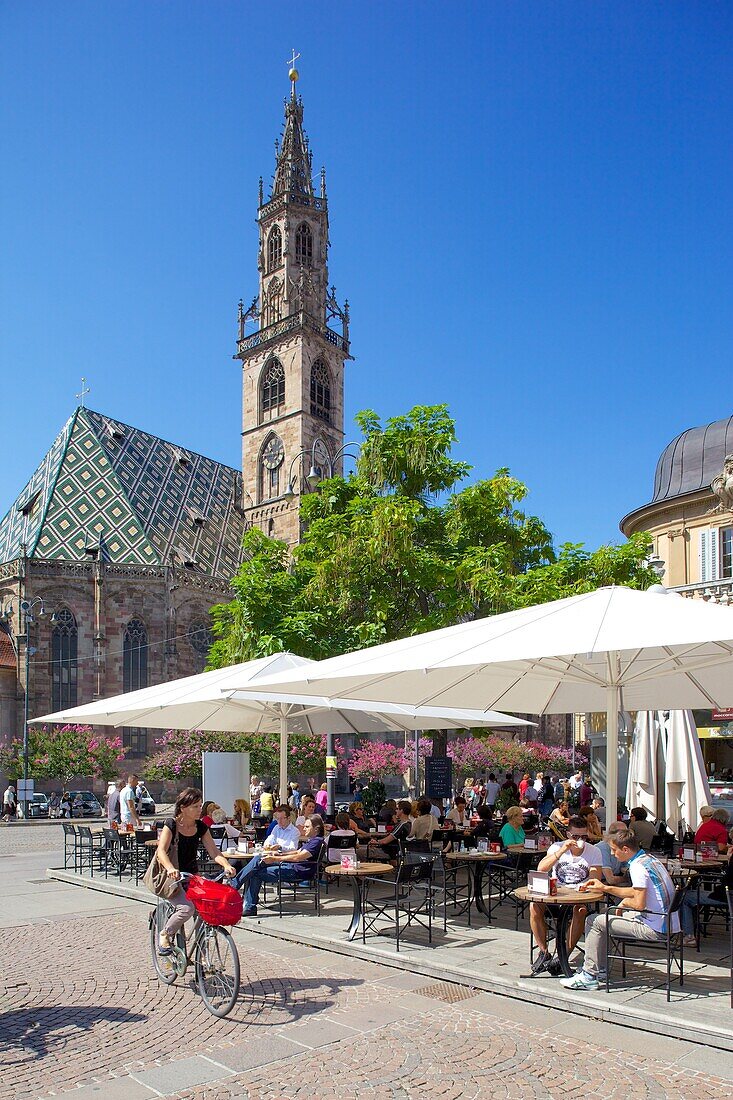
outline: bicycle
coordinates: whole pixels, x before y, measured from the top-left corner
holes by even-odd
[[[160,981],[171,986],[179,976],[183,978],[190,963],[194,961],[196,981],[199,993],[208,1011],[217,1017],[224,1018],[231,1010],[238,999],[240,978],[240,962],[237,949],[230,931],[220,925],[210,924],[197,908],[192,931],[188,938],[183,927],[176,935],[176,942],[169,953],[161,955],[159,951],[159,936],[175,907],[166,899],[160,898],[155,909],[151,910],[149,917],[150,940],[154,969]],[[220,882],[225,878],[223,874],[207,881]],[[182,872],[181,881],[195,877]]]

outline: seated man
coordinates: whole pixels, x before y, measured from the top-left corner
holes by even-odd
[[[357,841],[356,834],[349,828],[349,814],[341,812],[336,815],[335,822],[335,827],[328,835],[326,840],[327,852],[327,862],[334,863],[340,862],[345,856],[349,856],[353,861],[357,856]]]
[[[630,881],[626,865],[620,862],[613,854],[610,842],[615,834],[626,830],[627,826],[622,821],[615,821],[610,823],[608,830],[604,838],[595,845],[601,854],[604,873],[604,880],[613,885],[628,885]]]
[[[453,806],[445,816],[445,822],[454,825],[462,826],[466,815],[466,799],[461,795],[456,795]]]
[[[264,840],[263,848],[287,851],[292,851],[296,849],[301,838],[299,830],[290,820],[290,808],[285,804],[280,804],[274,812],[273,819],[275,823]]]
[[[404,842],[410,835],[412,824],[412,805],[408,799],[398,801],[395,816],[395,826],[392,832],[372,839],[368,846],[368,858],[395,860],[399,857],[400,849],[400,842]]]
[[[609,840],[612,854],[621,862],[627,864],[631,880],[631,887],[614,886],[595,879],[588,880],[585,888],[602,890],[608,895],[621,899],[621,904],[616,908],[588,917],[585,928],[585,957],[583,966],[573,977],[561,979],[561,984],[570,989],[597,990],[601,980],[605,980],[607,966],[606,945],[606,921],[611,933],[639,940],[654,941],[666,938],[666,912],[674,896],[675,887],[665,867],[657,858],[641,850],[639,839],[629,828],[610,835]],[[680,931],[679,913],[672,916],[672,933]]]
[[[656,835],[656,829],[653,823],[648,820],[648,815],[647,810],[643,807],[634,807],[629,812],[629,827],[635,834],[639,842],[639,847],[645,850],[649,850]]]
[[[553,844],[537,866],[540,872],[553,872],[560,886],[577,888],[591,878],[591,867],[602,868],[603,863],[602,856],[597,848],[587,842],[588,830],[584,818],[576,816],[570,818],[567,840]],[[530,905],[530,923],[533,935],[540,949],[532,968],[532,973],[536,975],[551,969],[552,957],[547,948],[547,937],[546,904],[533,901]],[[572,952],[580,937],[587,911],[584,905],[573,906],[573,914],[568,936],[568,950]]]
[[[243,916],[247,917],[256,916],[260,887],[263,882],[275,882],[279,881],[296,882],[312,879],[317,872],[320,854],[323,843],[324,826],[322,817],[314,814],[305,822],[305,838],[298,850],[288,850],[277,853],[267,853],[255,856],[236,876],[232,881],[232,885],[238,889],[245,887]]]

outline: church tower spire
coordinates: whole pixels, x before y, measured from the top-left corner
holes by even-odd
[[[237,354],[243,369],[243,438],[242,461],[243,507],[248,523],[258,526],[267,534],[293,544],[300,539],[299,503],[301,493],[310,491],[305,476],[312,464],[320,467],[323,476],[341,472],[342,464],[338,454],[343,442],[343,366],[349,355],[348,306],[340,307],[328,282],[329,226],[324,169],[318,196],[312,182],[312,156],[303,126],[303,102],[296,92],[295,52],[290,63],[291,96],[285,102],[284,129],[276,146],[276,165],[268,198],[260,182],[259,217],[259,292],[247,311],[240,302]],[[340,333],[331,327],[334,317],[340,324]]]

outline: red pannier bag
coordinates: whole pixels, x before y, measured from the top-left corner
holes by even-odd
[[[231,926],[237,924],[241,919],[243,911],[243,899],[241,894],[233,887],[220,882],[214,882],[196,874],[190,878],[187,891],[187,895],[204,921],[208,924],[217,926],[222,925]]]

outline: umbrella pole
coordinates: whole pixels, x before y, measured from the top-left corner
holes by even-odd
[[[285,715],[281,715],[280,720],[279,774],[279,802],[283,805],[287,800],[288,764],[288,732],[287,719]]]
[[[618,728],[619,690],[616,685],[608,686],[607,693],[606,753],[606,818],[608,823],[617,820],[618,774]]]

